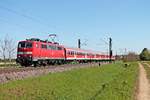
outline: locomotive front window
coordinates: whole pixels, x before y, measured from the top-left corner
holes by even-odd
[[[26,48],[32,48],[32,43],[28,42],[26,42]]]
[[[20,42],[18,45],[19,48],[25,48],[25,42]]]
[[[19,48],[32,48],[32,43],[28,42],[20,42],[18,45]]]

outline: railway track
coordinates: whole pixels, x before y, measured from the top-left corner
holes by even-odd
[[[0,70],[0,74],[7,73],[20,72],[34,70],[48,69],[54,69],[58,67],[62,68],[66,68],[74,66],[75,68],[75,66],[79,66],[92,65],[97,63],[87,63],[85,64],[71,64],[57,65],[51,65],[47,66],[33,67],[17,67],[5,68],[1,68]]]
[[[50,73],[61,72],[77,68],[82,68],[95,66],[97,65],[98,67],[98,63],[88,63],[84,64],[69,64],[59,65],[51,66],[39,67],[33,68],[35,67],[31,67],[15,68],[6,68],[0,69],[0,83],[5,83],[9,81],[14,80],[22,79],[30,77],[34,77]]]

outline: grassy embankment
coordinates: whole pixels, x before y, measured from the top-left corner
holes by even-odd
[[[30,100],[82,100],[133,100],[134,96],[134,94],[133,96],[135,84],[138,74],[138,64],[136,63],[131,63],[131,65],[126,68],[122,66],[124,66],[124,64],[120,63],[116,64],[106,65],[102,65],[101,67],[86,68],[82,69],[75,69],[73,70],[60,73],[49,74],[47,75],[35,78],[31,78],[23,80],[19,80],[11,82],[4,84],[0,84],[0,100]]]
[[[143,65],[145,70],[146,70],[147,77],[149,80],[150,82],[150,68],[147,64],[149,64],[150,64],[150,62],[144,62],[141,64]],[[146,64],[144,63],[148,63]]]

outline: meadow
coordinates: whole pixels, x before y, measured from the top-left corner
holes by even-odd
[[[34,78],[30,78],[22,80],[18,80],[14,81],[4,84],[0,84],[0,100],[132,100],[134,99],[134,95],[135,89],[138,73],[138,64],[135,62],[131,63],[129,64],[131,65],[126,66],[122,63],[111,64],[99,66],[92,67],[88,68],[74,69],[70,71],[67,71],[59,73],[55,73],[42,76]]]

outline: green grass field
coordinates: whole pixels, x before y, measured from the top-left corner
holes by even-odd
[[[79,69],[75,69],[73,70],[60,73],[49,74],[47,75],[35,78],[31,78],[23,80],[19,80],[11,82],[4,84],[0,84],[0,100],[133,100],[134,96],[134,89],[136,82],[136,81],[138,74],[138,64],[136,63],[131,63],[131,65],[126,68],[124,67],[123,63],[116,63],[118,64],[105,65],[98,67]]]

